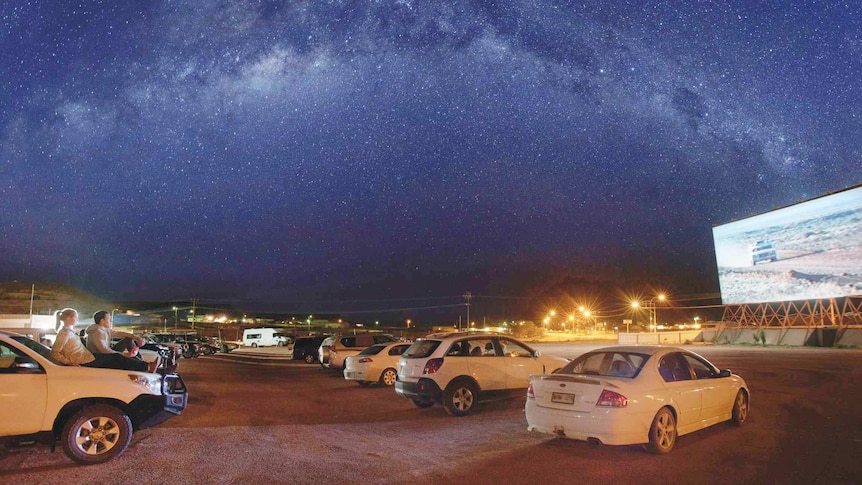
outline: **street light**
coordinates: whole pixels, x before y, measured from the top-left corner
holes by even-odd
[[[631,304],[633,310],[632,311],[632,321],[634,321],[635,315],[640,305],[638,301],[633,301]],[[627,328],[626,332],[628,335],[629,331],[629,327],[630,323],[626,321]]]
[[[177,306],[173,306],[172,308],[175,314],[175,317],[174,328],[177,328],[178,326],[178,308]]]
[[[657,332],[657,316],[656,305],[657,301],[665,302],[666,297],[664,294],[660,294],[655,297],[647,301],[645,306],[649,312],[650,320],[650,327],[653,332]]]
[[[116,308],[111,311],[111,324],[113,325],[114,316],[114,312],[119,311],[120,310]]]

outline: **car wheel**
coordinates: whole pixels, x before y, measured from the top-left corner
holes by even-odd
[[[105,462],[117,457],[123,453],[130,443],[132,434],[132,425],[128,416],[117,408],[109,405],[95,405],[86,407],[75,414],[63,427],[61,438],[64,451],[68,457],[79,463],[86,464],[95,464]]]
[[[666,406],[658,411],[651,425],[649,432],[649,442],[644,448],[651,453],[662,454],[670,452],[674,446],[677,436],[676,422],[673,414]]]
[[[462,379],[451,383],[446,389],[444,400],[444,407],[449,414],[454,416],[461,417],[470,414],[476,406],[478,399],[478,391],[475,385],[468,380]]]
[[[428,408],[434,405],[434,402],[430,400],[413,399],[412,401],[415,406],[423,409]]]
[[[312,364],[316,361],[315,360],[314,356],[310,354],[306,354],[304,360],[307,364]]]
[[[277,347],[283,347],[284,345],[284,343],[280,341],[278,342],[277,343]]]
[[[258,346],[258,344],[256,343],[252,343],[251,346],[253,348],[257,348]]]
[[[732,410],[732,421],[736,426],[741,426],[745,423],[749,411],[748,398],[746,394],[743,390],[739,390],[736,397]]]
[[[379,382],[386,386],[393,386],[397,378],[397,374],[396,370],[391,368],[386,368],[381,375]]]

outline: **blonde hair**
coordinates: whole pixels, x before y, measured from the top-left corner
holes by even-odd
[[[59,330],[65,320],[66,319],[72,316],[77,316],[77,310],[70,308],[66,308],[57,313],[57,323],[56,330]]]

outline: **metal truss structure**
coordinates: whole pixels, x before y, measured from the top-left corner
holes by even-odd
[[[853,326],[862,326],[862,295],[840,298],[748,304],[725,305],[722,321],[742,327],[774,327],[785,328],[800,327],[804,328],[821,327],[832,327],[843,328]]]

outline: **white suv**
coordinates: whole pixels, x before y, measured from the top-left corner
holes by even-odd
[[[530,374],[554,373],[568,363],[567,359],[551,356],[543,356],[520,341],[507,336],[483,333],[452,333],[438,336],[433,335],[417,340],[399,358],[395,388],[397,394],[410,400],[418,407],[425,408],[437,403],[442,404],[448,413],[455,416],[464,416],[472,412],[477,404],[480,393],[528,388]]]
[[[101,463],[117,457],[129,446],[133,431],[153,426],[177,414],[186,408],[188,396],[184,383],[178,375],[165,375],[112,369],[57,365],[50,360],[50,349],[22,335],[0,332],[0,443],[11,444],[38,441],[53,445],[59,440],[67,456],[78,463],[87,464]]]

